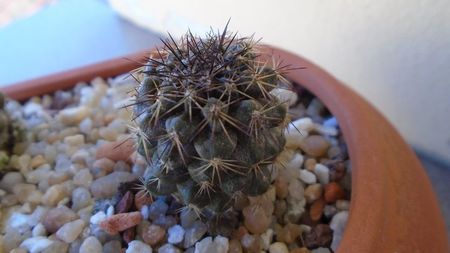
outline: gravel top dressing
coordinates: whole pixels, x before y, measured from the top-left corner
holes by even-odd
[[[7,101],[6,108],[12,117],[23,122],[29,142],[16,145],[7,170],[0,172],[0,208],[1,219],[0,252],[39,252],[52,253],[67,252],[96,253],[107,252],[148,253],[152,252],[165,253],[190,252],[194,253],[259,252],[281,253],[334,252],[339,244],[347,221],[350,202],[351,170],[345,143],[336,120],[318,99],[303,89],[298,93],[280,89],[274,91],[279,98],[290,105],[289,114],[293,122],[285,129],[286,145],[271,169],[271,185],[265,194],[255,197],[237,197],[233,205],[235,211],[217,219],[208,220],[200,216],[197,209],[182,205],[175,197],[153,197],[139,187],[139,179],[143,176],[147,166],[143,158],[136,153],[130,156],[122,150],[130,144],[131,110],[122,108],[131,102],[130,92],[136,85],[134,79],[121,76],[107,81],[97,78],[89,84],[78,84],[73,90],[57,92],[53,95],[32,98],[22,105],[14,101]],[[112,147],[113,153],[105,153],[105,147]]]

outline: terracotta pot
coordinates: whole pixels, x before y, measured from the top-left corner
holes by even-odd
[[[412,150],[388,121],[365,100],[316,65],[298,56],[276,48],[264,46],[262,50],[279,58],[286,64],[296,67],[307,67],[292,71],[287,75],[290,79],[306,88],[322,100],[338,120],[347,143],[352,165],[352,195],[349,220],[341,243],[338,250],[339,253],[422,252],[449,252],[444,222],[429,180],[419,161]],[[22,100],[35,95],[40,95],[60,89],[69,88],[80,81],[88,81],[96,76],[109,77],[126,72],[139,66],[133,59],[138,61],[149,53],[140,53],[129,57],[110,61],[22,83],[9,87],[2,87],[0,91],[15,99]]]

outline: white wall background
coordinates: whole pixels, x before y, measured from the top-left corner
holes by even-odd
[[[177,36],[184,34],[188,28],[201,35],[211,27],[221,30],[231,16],[230,30],[239,32],[243,35],[255,34],[257,38],[262,37],[264,42],[290,50],[309,59],[318,64],[368,99],[393,122],[407,140],[417,148],[450,162],[450,0],[339,0],[334,1],[316,0],[254,1],[236,0],[221,1],[213,0],[167,0],[163,1],[147,0],[109,0],[113,7],[119,10],[121,14],[143,26],[164,33],[168,32]]]

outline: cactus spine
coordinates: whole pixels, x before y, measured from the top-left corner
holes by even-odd
[[[148,160],[148,167],[142,182],[144,189],[156,195],[173,194],[189,206],[201,210],[205,208],[216,213],[224,212],[230,208],[236,194],[258,195],[264,193],[271,184],[271,164],[284,147],[285,141],[283,130],[286,123],[287,106],[279,101],[271,94],[271,90],[288,82],[281,76],[282,67],[271,67],[257,58],[259,53],[255,46],[257,44],[250,38],[238,38],[236,34],[228,34],[226,27],[222,33],[211,32],[204,38],[196,37],[189,32],[178,43],[171,37],[167,40],[163,40],[164,47],[159,49],[148,58],[144,66],[136,72],[142,77],[136,92],[133,110],[137,127],[135,131],[138,152]]]

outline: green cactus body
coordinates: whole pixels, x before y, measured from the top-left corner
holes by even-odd
[[[230,208],[236,194],[258,195],[264,193],[270,185],[271,172],[269,168],[278,154],[283,150],[285,143],[283,132],[286,122],[287,107],[269,92],[281,83],[287,82],[281,76],[279,67],[270,67],[257,59],[258,52],[255,48],[255,44],[250,38],[238,38],[234,35],[228,35],[226,29],[220,34],[210,33],[203,40],[188,33],[178,44],[173,40],[163,41],[165,46],[150,57],[145,65],[137,71],[141,76],[141,81],[136,93],[133,111],[135,115],[137,150],[148,162],[148,169],[142,181],[144,187],[153,195],[163,195],[172,194],[189,206],[220,213]]]
[[[23,131],[17,122],[11,119],[4,107],[5,105],[5,96],[0,92],[0,171],[7,168],[9,161],[9,157],[14,147],[15,143],[20,142],[23,138]]]

